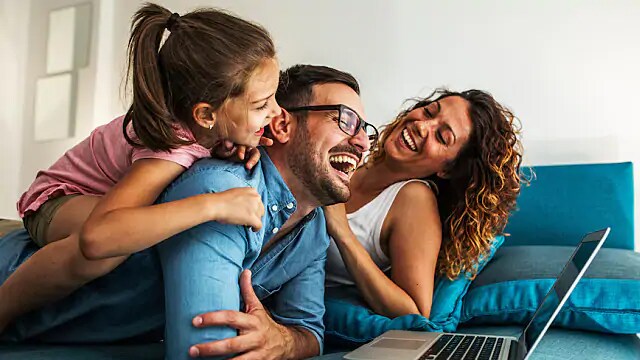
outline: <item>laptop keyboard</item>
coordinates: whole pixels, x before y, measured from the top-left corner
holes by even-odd
[[[421,360],[498,360],[504,339],[500,338],[470,335],[453,335],[445,334],[440,337],[419,359]]]

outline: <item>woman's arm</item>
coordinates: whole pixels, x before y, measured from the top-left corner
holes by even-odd
[[[257,228],[261,228],[260,198],[255,189],[241,188],[223,192],[202,194],[162,204],[152,205],[161,192],[178,176],[184,171],[183,167],[168,160],[154,159],[143,159],[134,162],[128,173],[106,194],[93,211],[85,223],[80,235],[80,246],[83,253],[88,259],[99,259],[127,255],[150,247],[176,234],[205,222],[215,220],[222,222],[241,223]]]
[[[347,268],[364,298],[376,313],[392,318],[408,314],[420,314],[426,317],[430,315],[436,263],[441,241],[441,227],[435,195],[429,187],[419,182],[412,182],[405,185],[398,194],[385,220],[385,226],[389,235],[388,250],[392,265],[390,278],[380,270],[349,228],[343,209],[342,213],[343,221],[337,220],[339,211],[331,208],[327,217],[332,224],[341,223],[330,227],[330,232],[334,238]]]

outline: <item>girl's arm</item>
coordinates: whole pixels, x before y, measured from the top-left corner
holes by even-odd
[[[234,189],[219,193],[207,193],[167,203],[152,205],[163,190],[178,176],[185,170],[182,166],[167,160],[155,159],[142,159],[134,162],[128,173],[103,197],[84,224],[80,236],[80,248],[87,259],[99,259],[127,255],[150,247],[178,233],[205,222],[214,220],[231,223],[239,223],[259,229],[261,225],[260,215],[261,200],[255,189],[249,188]]]
[[[392,318],[408,314],[420,314],[429,318],[431,308],[436,264],[441,241],[441,227],[435,195],[427,185],[419,182],[412,182],[405,185],[398,194],[385,220],[389,233],[388,251],[391,262],[391,278],[381,271],[349,228],[343,209],[341,225],[329,227],[347,268],[364,298],[376,313]],[[327,216],[329,222],[334,221],[338,216],[333,208]]]

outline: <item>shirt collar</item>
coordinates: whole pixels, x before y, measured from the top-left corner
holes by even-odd
[[[269,198],[276,202],[275,204],[265,204],[265,206],[270,207],[275,205],[279,208],[287,207],[290,210],[294,210],[297,204],[295,199],[289,188],[282,177],[276,166],[274,165],[267,152],[262,146],[258,147],[261,155],[260,164],[265,181],[266,190],[269,195]]]

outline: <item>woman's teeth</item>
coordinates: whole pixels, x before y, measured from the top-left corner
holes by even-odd
[[[348,156],[339,155],[329,156],[330,165],[335,168],[335,169],[348,175],[355,170],[357,165],[357,161],[353,158]]]
[[[415,143],[412,139],[409,134],[409,132],[406,127],[402,132],[402,137],[406,145],[413,151],[417,151],[417,147]]]

